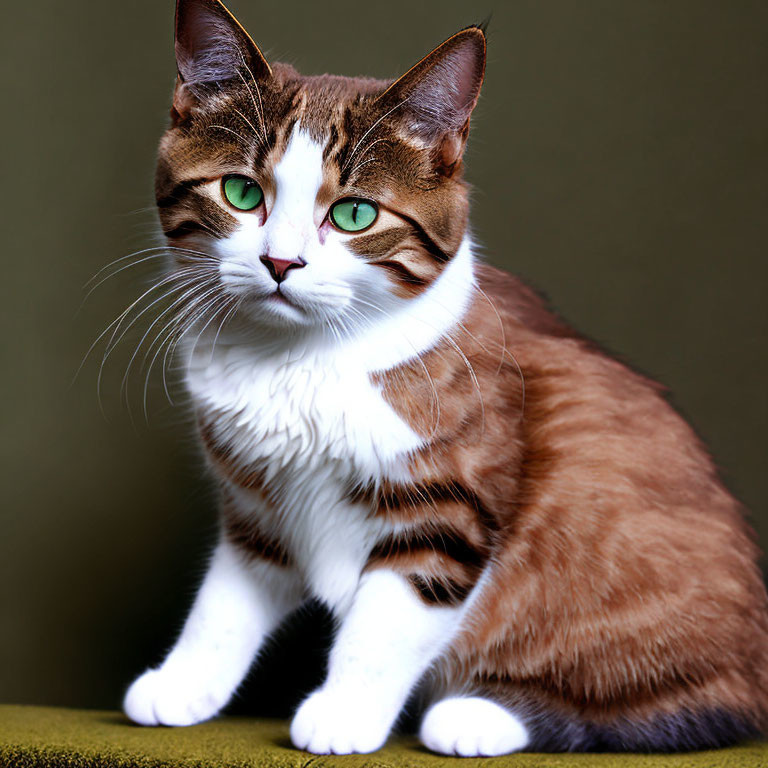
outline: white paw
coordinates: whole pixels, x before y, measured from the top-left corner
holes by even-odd
[[[494,756],[522,750],[529,742],[528,730],[511,712],[489,700],[477,697],[454,697],[439,701],[426,712],[420,728],[420,739],[429,750],[448,755],[471,756]]]
[[[231,691],[223,689],[210,681],[199,676],[199,672],[182,674],[178,672],[170,672],[161,668],[157,670],[149,670],[139,677],[128,689],[123,702],[123,710],[130,719],[141,725],[187,726],[209,719],[217,714],[230,698]]]
[[[338,754],[365,753],[375,751],[384,744],[392,724],[392,719],[370,702],[361,702],[359,698],[328,691],[321,688],[312,694],[302,703],[292,721],[290,732],[292,742],[297,748],[318,754]]]

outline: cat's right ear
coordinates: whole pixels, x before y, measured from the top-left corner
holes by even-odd
[[[263,55],[246,31],[219,0],[177,0],[175,22],[175,50],[178,74],[171,113],[174,124],[184,120],[204,95],[218,84],[241,77],[252,77],[257,80],[262,80],[271,76],[271,69]]]

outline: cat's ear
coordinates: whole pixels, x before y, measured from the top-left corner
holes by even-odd
[[[445,172],[450,172],[463,153],[469,129],[470,116],[477,102],[484,76],[486,55],[486,38],[484,30],[478,26],[472,26],[457,33],[440,45],[390,86],[379,98],[383,105],[394,114],[401,114],[407,131],[421,141],[435,148],[437,160]]]
[[[263,79],[271,75],[270,67],[260,50],[235,18],[219,0],[177,0],[175,22],[175,50],[178,73],[171,114],[175,123],[186,118],[201,96],[214,85],[245,76]]]

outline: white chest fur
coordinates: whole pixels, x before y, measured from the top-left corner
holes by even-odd
[[[364,507],[349,500],[351,486],[383,480],[408,481],[407,459],[424,441],[399,417],[370,378],[372,372],[390,369],[428,349],[459,320],[469,302],[472,288],[472,255],[467,241],[434,286],[396,317],[390,317],[344,347],[306,343],[287,346],[243,342],[225,333],[215,339],[200,338],[188,361],[186,383],[197,407],[213,418],[214,438],[242,464],[259,466],[271,490],[268,504],[253,491],[234,489],[242,515],[257,515],[260,523],[288,549],[309,590],[332,605],[342,606],[355,587],[370,549],[383,532],[383,523]]]
[[[276,352],[264,352],[239,345],[228,346],[219,341],[212,360],[204,345],[197,351],[188,370],[187,384],[198,406],[219,415],[219,428],[227,431],[220,435],[244,463],[266,462],[276,468],[290,466],[297,470],[334,466],[339,480],[376,480],[401,473],[403,458],[421,445],[421,439],[400,419],[373,384],[365,367],[350,355],[334,354],[297,347]]]
[[[266,354],[238,345],[217,345],[212,359],[204,345],[195,353],[188,371],[188,386],[198,406],[215,415],[216,439],[227,446],[241,464],[261,466],[272,491],[268,505],[257,492],[232,488],[240,514],[258,516],[259,524],[286,547],[312,593],[335,607],[342,607],[351,595],[371,547],[383,531],[383,522],[370,515],[370,510],[349,500],[349,487],[386,478],[403,480],[407,478],[405,461],[409,453],[419,447],[422,441],[385,401],[359,360],[301,349]]]

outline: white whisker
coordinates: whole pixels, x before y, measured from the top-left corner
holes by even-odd
[[[359,146],[372,131],[387,117],[406,103],[409,99],[407,97],[378,118],[365,132],[359,140],[357,141],[341,169],[342,173],[355,155]]]
[[[222,130],[231,134],[237,137],[243,144],[247,148],[251,147],[249,141],[239,133],[225,126],[214,124],[207,126],[209,130],[213,129],[217,129]]]
[[[165,315],[170,311],[173,311],[197,291],[200,289],[201,285],[208,285],[195,280],[195,284],[190,288],[181,296],[176,298],[172,304],[161,312],[152,322],[141,338],[130,359],[121,383],[121,393],[125,389],[127,399],[127,382],[132,365],[141,347],[153,328],[161,319]],[[210,283],[210,277],[208,282]]]

